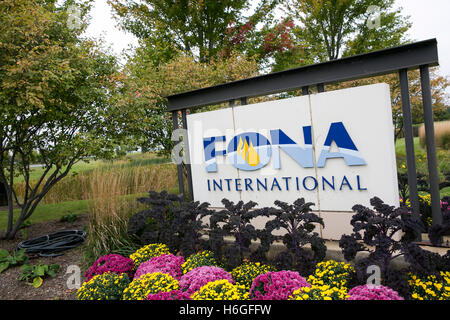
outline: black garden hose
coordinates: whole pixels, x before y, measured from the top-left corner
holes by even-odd
[[[77,230],[66,230],[24,241],[19,243],[18,249],[26,249],[26,253],[33,254],[37,254],[43,257],[51,257],[63,255],[63,251],[65,251],[76,247],[80,245],[84,242],[86,236],[86,232]]]

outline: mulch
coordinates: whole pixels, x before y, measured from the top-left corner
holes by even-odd
[[[35,288],[23,281],[17,280],[21,273],[20,266],[11,267],[0,274],[0,300],[72,300],[76,299],[76,289],[68,289],[67,282],[72,273],[66,273],[68,266],[73,265],[78,265],[81,269],[81,283],[84,279],[84,271],[82,267],[82,246],[66,251],[63,256],[53,257],[29,257],[28,264],[37,264],[40,258],[42,264],[58,264],[60,267],[55,278],[48,277],[44,278],[44,282],[39,288]],[[18,232],[15,240],[0,240],[0,247],[9,251],[16,249],[18,244],[22,241],[64,230],[84,230],[88,223],[88,219],[87,214],[77,216],[77,220],[71,223],[65,222],[53,221],[33,224],[27,228]]]

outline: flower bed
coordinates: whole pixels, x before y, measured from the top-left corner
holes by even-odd
[[[77,294],[78,300],[111,300],[115,299],[132,300],[281,300],[402,300],[406,299],[429,300],[450,300],[450,272],[441,272],[440,276],[419,277],[410,273],[407,277],[411,296],[403,297],[396,291],[386,286],[357,285],[355,278],[355,270],[350,264],[331,260],[318,263],[313,273],[305,278],[297,272],[289,270],[276,271],[273,266],[256,262],[246,262],[228,272],[219,266],[212,252],[204,251],[189,256],[185,262],[184,257],[171,255],[164,244],[150,244],[138,250],[127,258],[116,255],[103,256],[94,263],[87,273],[90,278],[82,285]],[[117,261],[117,265],[113,266],[112,261]],[[137,268],[133,269],[133,264],[138,264]]]

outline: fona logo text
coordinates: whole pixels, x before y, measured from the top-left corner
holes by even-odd
[[[285,152],[303,168],[313,168],[314,164],[312,144],[312,133],[311,126],[303,126],[304,147],[301,147],[280,129],[270,130],[270,135],[272,143],[262,134],[255,132],[247,132],[234,136],[227,146],[226,150],[215,150],[215,142],[225,141],[225,136],[208,137],[203,139],[204,153],[207,172],[217,172],[216,156],[226,156],[229,162],[238,169],[246,171],[253,171],[258,170],[266,166],[272,158],[273,169],[281,169],[280,153],[280,149]],[[365,161],[358,150],[348,132],[342,122],[336,122],[331,124],[324,144],[317,162],[316,167],[320,168],[325,167],[326,160],[332,158],[343,158],[345,162],[348,166],[357,166],[366,165]],[[333,140],[339,149],[339,152],[330,152],[330,148]]]

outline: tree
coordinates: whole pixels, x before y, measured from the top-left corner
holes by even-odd
[[[376,83],[389,83],[391,99],[393,121],[395,129],[395,140],[403,135],[403,116],[401,94],[400,84],[398,74],[387,75],[352,81],[328,86],[332,90],[373,84]],[[437,119],[445,117],[446,111],[449,107],[449,98],[446,90],[450,85],[449,79],[438,74],[437,69],[431,69],[431,85],[434,117]],[[412,123],[417,124],[423,123],[423,112],[422,95],[420,79],[420,75],[418,70],[413,70],[408,72],[410,95],[410,100]]]
[[[24,221],[30,217],[41,200],[56,183],[65,177],[76,162],[89,158],[109,158],[113,156],[114,147],[119,143],[124,135],[129,113],[112,104],[110,100],[117,83],[115,75],[117,68],[116,59],[102,51],[101,47],[92,40],[82,40],[80,36],[86,24],[77,27],[68,23],[68,5],[75,2],[64,2],[61,6],[57,6],[55,1],[21,0],[4,0],[0,8],[0,181],[5,186],[8,200],[8,222],[5,235],[5,239],[12,239]],[[35,149],[38,153],[43,165],[43,173],[37,181],[32,181],[30,177],[30,165]],[[26,186],[23,198],[18,198],[13,181],[19,176],[23,176]],[[89,4],[79,3],[82,16],[89,10]],[[16,203],[20,212],[14,223],[13,207]]]
[[[173,126],[171,115],[167,110],[167,96],[173,94],[232,81],[255,76],[259,70],[256,61],[246,58],[235,52],[225,59],[217,59],[207,63],[196,62],[193,57],[187,56],[179,52],[179,56],[159,66],[155,66],[146,51],[146,46],[137,49],[135,55],[130,59],[123,72],[122,93],[118,102],[122,109],[134,109],[133,114],[137,114],[140,121],[130,124],[129,128],[132,132],[136,144],[146,150],[157,150],[161,155],[169,156],[173,146],[171,135]]]
[[[184,0],[177,1],[169,0],[145,0],[141,1],[129,0],[108,0],[121,27],[134,35],[144,43],[154,54],[156,65],[162,62],[166,62],[177,55],[178,51],[197,57],[199,61],[205,62],[216,56],[224,48],[226,31],[229,25],[233,24],[242,25],[250,21],[254,25],[263,20],[268,13],[272,11],[278,0],[260,0],[253,13],[244,18],[243,12],[250,11],[250,0],[204,0],[200,1]]]
[[[287,12],[302,23],[304,40],[311,45],[311,50],[316,56],[316,62],[339,59],[342,55],[351,55],[398,45],[406,42],[405,34],[411,25],[407,18],[400,15],[401,9],[393,10],[394,0],[289,0],[285,6]],[[370,9],[375,7],[380,11],[379,26],[370,22],[375,18]]]

